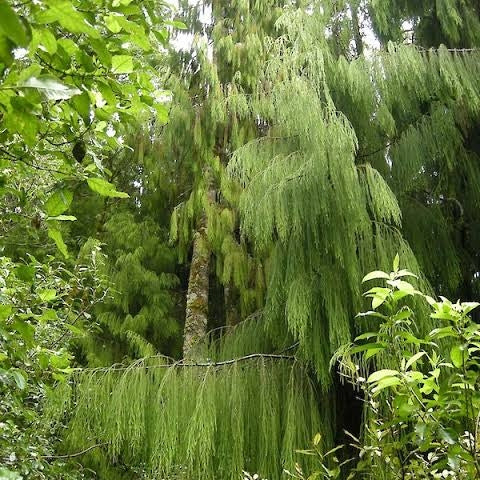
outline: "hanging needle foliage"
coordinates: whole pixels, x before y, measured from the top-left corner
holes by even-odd
[[[306,371],[294,358],[272,359],[267,356],[208,366],[192,364],[167,364],[164,358],[154,357],[139,361],[126,368],[118,368],[86,370],[75,374],[73,392],[75,407],[65,440],[69,451],[79,451],[93,444],[105,444],[102,448],[86,453],[93,459],[104,456],[113,464],[120,459],[134,468],[139,468],[146,472],[148,478],[197,478],[212,479],[225,478],[240,479],[243,471],[258,472],[264,478],[282,478],[283,468],[293,470],[297,460],[295,451],[310,441],[315,433],[321,431],[326,442],[331,441],[331,431],[319,412],[317,395]]]

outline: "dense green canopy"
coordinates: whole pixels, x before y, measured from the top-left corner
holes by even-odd
[[[99,472],[100,478],[241,478],[243,470],[276,480],[303,462],[305,471],[313,468],[309,458],[300,461],[294,450],[305,448],[317,432],[322,433],[321,447],[332,447],[344,428],[359,428],[362,406],[348,404],[351,393],[340,385],[330,362],[336,351],[374,324],[354,316],[367,307],[360,282],[369,270],[389,270],[394,257],[417,276],[415,288],[472,301],[480,296],[480,82],[480,7],[472,0],[342,0],[320,1],[246,0],[182,3],[175,15],[186,23],[165,20],[171,13],[161,2],[75,0],[57,5],[51,0],[12,6],[0,0],[0,10],[10,15],[0,21],[0,126],[2,237],[6,311],[0,311],[0,369],[12,402],[7,414],[20,429],[21,405],[31,391],[41,400],[57,381],[60,385],[43,408],[48,412],[46,430],[60,437],[59,452],[67,457],[80,451],[83,465]],[[405,301],[416,313],[415,333],[423,337],[434,324],[422,296]],[[20,359],[6,343],[29,341]],[[60,340],[52,345],[47,319],[55,320]],[[358,419],[343,419],[345,404]],[[21,301],[14,300],[15,287],[23,292]],[[56,463],[42,450],[47,466]],[[23,57],[13,47],[27,47]]]

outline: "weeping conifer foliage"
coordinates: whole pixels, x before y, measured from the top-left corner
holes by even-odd
[[[94,244],[103,251],[102,273],[108,278],[109,294],[105,300],[94,312],[98,328],[77,341],[79,361],[93,367],[154,355],[159,352],[174,356],[179,354],[181,347],[180,331],[183,320],[182,297],[179,291],[181,273],[177,268],[175,251],[167,242],[173,190],[171,183],[175,173],[174,167],[166,162],[158,162],[159,146],[153,139],[158,138],[158,127],[153,126],[148,129],[138,130],[128,138],[129,149],[118,160],[118,169],[114,173],[118,187],[130,194],[130,200],[105,202],[98,210],[97,218],[91,215],[98,225],[82,225],[77,234],[92,235],[79,253],[80,259]],[[81,211],[91,206],[91,193],[75,205],[76,210]]]
[[[142,360],[125,369],[94,370],[77,374],[74,389],[75,412],[68,433],[69,450],[79,450],[99,442],[103,449],[89,453],[93,462],[96,456],[146,471],[148,478],[237,478],[243,469],[276,479],[294,463],[293,450],[306,445],[316,431],[322,431],[327,445],[333,437],[334,410],[329,394],[332,388],[331,355],[365,325],[352,319],[365,308],[360,291],[363,274],[374,269],[388,270],[397,252],[403,266],[417,274],[419,288],[474,298],[475,274],[479,271],[480,217],[480,168],[478,139],[480,105],[479,54],[476,50],[454,51],[442,46],[431,50],[423,31],[428,14],[412,7],[420,2],[316,2],[286,6],[279,2],[239,1],[214,4],[211,28],[201,28],[213,41],[211,46],[198,42],[188,63],[172,68],[175,100],[169,126],[163,130],[157,153],[173,169],[171,198],[176,206],[169,231],[181,262],[188,264],[195,233],[203,227],[218,283],[238,290],[235,305],[244,317],[258,310],[248,321],[217,330],[196,346],[193,358],[205,365],[176,364],[158,358]],[[145,292],[158,299],[150,311],[145,306],[152,298],[142,299],[135,326],[153,325],[152,319],[163,308],[160,279],[149,274],[140,240],[118,258],[135,260],[135,268],[152,281],[138,286],[134,297]],[[338,42],[337,35],[354,41],[355,31],[348,19],[354,5],[370,12],[370,20],[383,41],[380,50],[359,56],[361,38],[356,38],[355,59],[349,42]],[[474,20],[461,33],[439,9],[442,36],[449,46],[476,41]],[[401,26],[381,27],[387,18],[411,19],[422,40],[422,46],[392,43]],[[471,3],[446,0],[435,5],[450,5],[449,16]],[[429,316],[418,313],[417,330],[430,330]],[[156,186],[162,178],[145,176],[145,185]],[[118,274],[125,287],[129,281],[128,269]],[[257,356],[239,361],[232,360],[247,355]]]
[[[405,19],[410,22],[416,41],[427,47],[436,47],[443,43],[449,47],[458,47],[463,48],[478,45],[480,41],[480,7],[475,0],[425,0],[420,2],[415,0],[371,0],[366,3],[377,35],[384,40],[392,40],[399,42],[404,39]]]
[[[349,340],[351,333],[351,320],[359,306],[361,275],[374,265],[381,265],[399,251],[406,262],[418,271],[413,254],[399,232],[401,213],[397,200],[382,176],[369,164],[355,165],[358,138],[347,117],[337,110],[329,89],[326,64],[336,62],[329,52],[324,33],[327,17],[318,14],[310,18],[298,9],[280,20],[288,33],[271,44],[272,56],[267,66],[261,89],[251,105],[271,126],[267,135],[247,144],[235,152],[228,171],[246,187],[240,205],[244,235],[254,239],[259,252],[270,252],[269,291],[267,314],[274,329],[285,311],[288,328],[300,342],[300,348],[313,362],[324,389],[329,385],[328,361],[334,350]]]
[[[477,51],[450,51],[443,47],[428,51],[412,46],[391,44],[368,59],[363,57],[349,62],[333,53],[325,34],[331,22],[331,12],[322,4],[307,13],[302,9],[292,10],[281,18],[277,24],[287,32],[270,44],[270,55],[254,98],[249,101],[250,108],[269,126],[268,133],[238,149],[228,167],[230,175],[246,187],[240,201],[243,236],[254,240],[258,254],[269,256],[267,315],[273,330],[286,318],[287,327],[300,342],[300,350],[314,365],[323,386],[329,385],[328,360],[337,347],[350,340],[353,316],[360,308],[358,287],[364,272],[379,266],[386,268],[397,251],[410,270],[424,274],[443,291],[456,290],[461,280],[465,245],[459,244],[452,212],[459,208],[464,221],[468,217],[470,240],[478,237],[478,215],[466,211],[479,204],[478,189],[479,163],[477,153],[471,151],[465,137],[478,120],[478,76],[479,60]],[[477,261],[471,257],[464,263]]]
[[[69,426],[66,441],[71,449],[81,449],[96,444],[102,444],[101,449],[88,453],[91,464],[106,460],[113,465],[120,459],[132,469],[144,473],[145,478],[203,478],[207,479],[230,478],[241,478],[242,471],[258,472],[265,478],[281,478],[284,467],[293,470],[298,460],[294,450],[300,448],[317,432],[322,431],[326,440],[332,437],[328,425],[318,413],[317,400],[314,389],[302,366],[291,357],[280,356],[276,358],[258,357],[212,365],[186,364],[168,365],[169,361],[160,357],[137,361],[127,368],[85,371],[76,375],[74,389],[75,412]],[[307,457],[304,467],[310,467]]]
[[[236,322],[262,307],[265,288],[263,263],[252,256],[247,244],[239,237],[237,206],[240,190],[239,185],[225,175],[225,167],[233,151],[258,135],[259,126],[245,100],[254,91],[266,52],[264,42],[266,35],[276,35],[275,22],[281,13],[284,1],[269,0],[262,2],[241,1],[205,3],[204,7],[211,10],[211,25],[200,28],[206,35],[209,44],[197,36],[191,50],[189,62],[181,62],[182,70],[176,73],[174,92],[180,103],[172,112],[171,121],[163,135],[165,153],[182,162],[188,161],[187,168],[191,170],[187,182],[186,195],[179,197],[179,203],[172,216],[171,238],[178,246],[180,262],[188,261],[194,235],[200,224],[205,225],[209,250],[212,254],[212,269],[218,282],[225,287],[225,301],[227,310],[237,310]],[[198,33],[199,25],[192,21],[193,32]]]

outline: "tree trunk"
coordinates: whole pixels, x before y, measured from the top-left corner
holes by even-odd
[[[229,284],[224,286],[225,309],[226,315],[226,325],[231,327],[236,325],[240,322],[239,307],[239,295],[237,290],[233,284]]]
[[[352,23],[352,27],[355,44],[356,48],[356,52],[357,56],[362,55],[363,51],[363,41],[360,29],[360,21],[358,12],[359,8],[359,2],[353,1],[350,6],[351,7]]]
[[[192,358],[194,355],[194,348],[197,342],[206,335],[208,312],[209,276],[210,252],[206,235],[206,227],[201,227],[194,235],[192,256],[190,270],[188,289],[186,301],[186,314],[184,330],[184,337],[183,354],[184,358]]]

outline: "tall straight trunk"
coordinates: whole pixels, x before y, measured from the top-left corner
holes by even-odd
[[[350,6],[351,10],[352,20],[352,27],[355,44],[356,48],[356,52],[357,56],[362,55],[363,51],[363,41],[360,29],[359,8],[359,1],[353,1]]]
[[[192,358],[194,355],[194,347],[202,337],[206,334],[208,314],[209,277],[210,255],[210,251],[206,235],[206,228],[202,226],[194,235],[193,244],[193,250],[191,262],[188,288],[186,300],[186,314],[184,330],[184,335],[183,354],[184,358]]]

